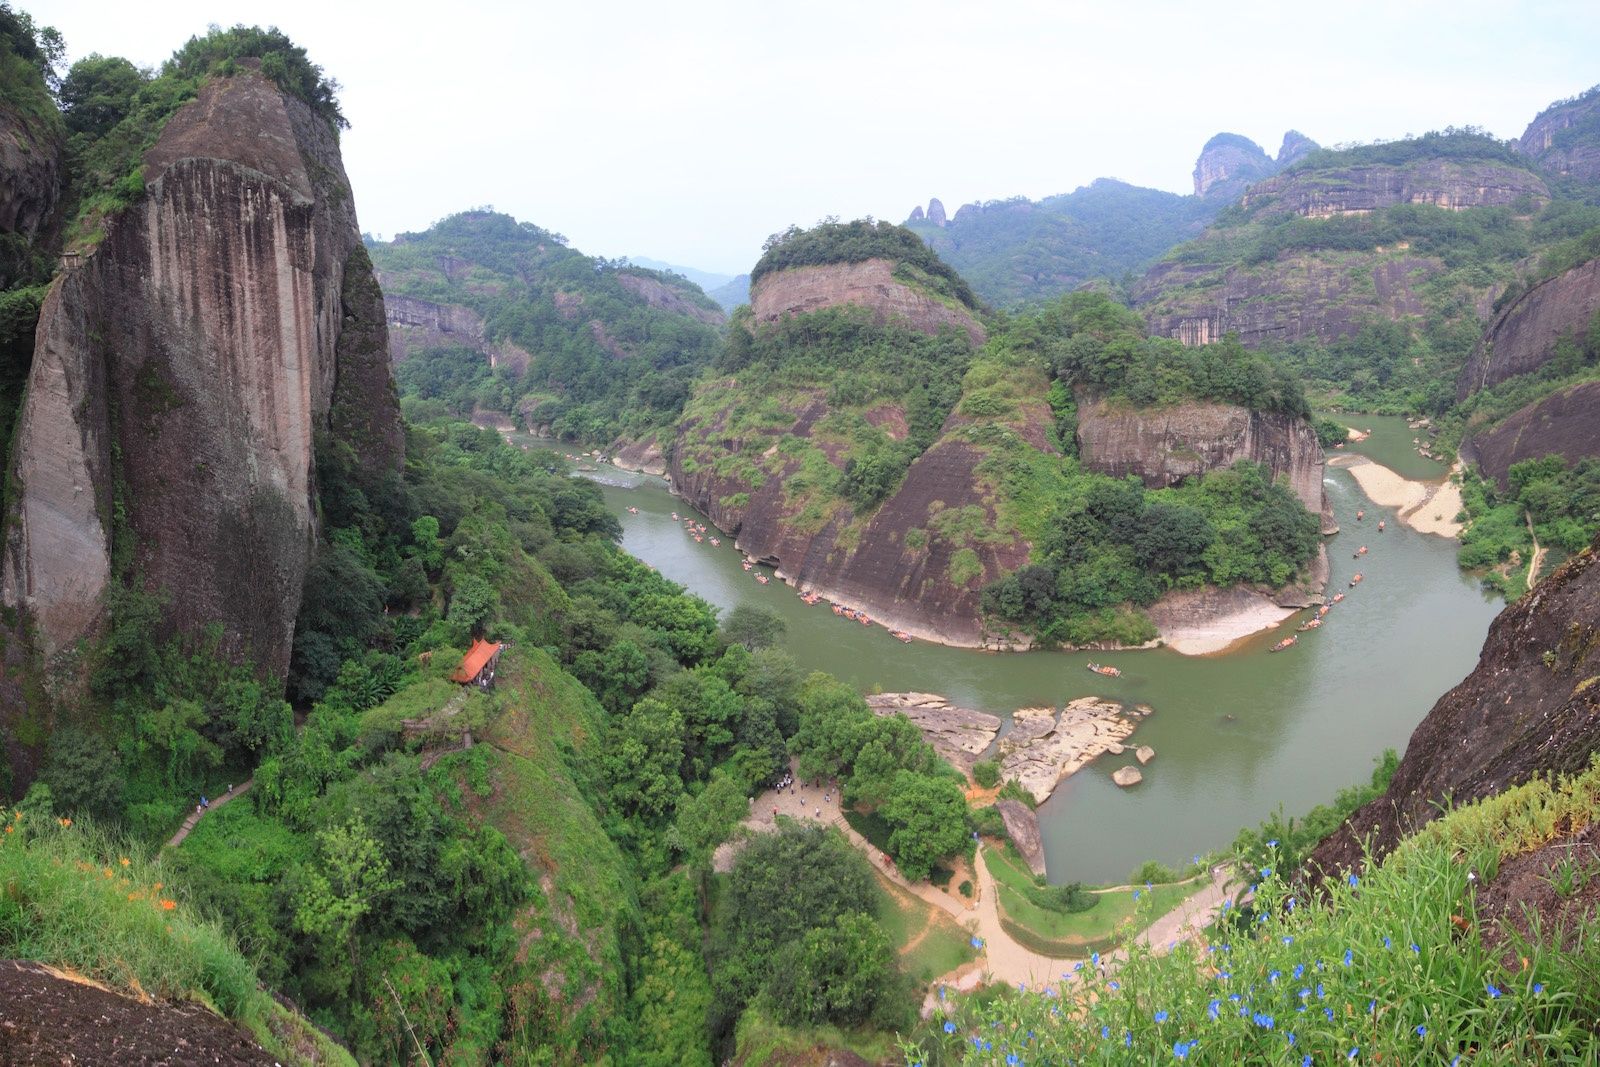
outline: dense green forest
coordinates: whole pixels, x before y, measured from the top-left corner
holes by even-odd
[[[1219,205],[1204,200],[1130,185],[1110,179],[1100,179],[1073,192],[1032,201],[1022,198],[986,202],[942,227],[926,221],[912,221],[906,225],[964,277],[985,301],[997,307],[1013,308],[1054,297],[1095,279],[1116,285],[1182,240],[1195,236]]]
[[[688,305],[721,315],[715,304],[691,284],[676,276],[593,258],[569,248],[561,236],[493,211],[468,211],[442,220],[428,230],[369,247],[387,293],[469,308],[482,318],[487,339],[516,345],[531,355],[525,373],[511,367],[494,370],[483,357],[455,347],[423,349],[396,368],[401,386],[439,404],[437,411],[466,416],[476,407],[519,415],[527,424],[547,426],[558,436],[586,441],[609,441],[624,433],[639,433],[669,424],[683,406],[695,377],[715,358],[721,344],[718,328],[688,314],[654,306],[626,283],[632,278],[663,286]]]

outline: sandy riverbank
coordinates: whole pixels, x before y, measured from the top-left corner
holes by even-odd
[[[1166,646],[1181,654],[1199,656],[1224,652],[1254,634],[1275,627],[1296,613],[1297,608],[1280,606],[1265,594],[1242,588],[1207,588],[1175,591],[1167,594],[1147,610]]]
[[[1460,486],[1456,478],[1461,469],[1459,463],[1452,467],[1449,478],[1438,482],[1422,482],[1408,479],[1364,456],[1356,455],[1340,455],[1329,460],[1327,465],[1348,470],[1358,483],[1363,493],[1377,506],[1395,509],[1400,521],[1418,532],[1453,538],[1459,535],[1463,527],[1455,518],[1463,507]]]

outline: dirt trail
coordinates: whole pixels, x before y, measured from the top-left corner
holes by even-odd
[[[1525,510],[1524,517],[1533,547],[1526,583],[1527,588],[1531,590],[1536,582],[1547,549],[1539,545],[1531,518],[1531,513]]]
[[[253,778],[240,785],[234,787],[221,797],[208,801],[208,807],[192,812],[185,820],[180,828],[163,847],[177,848],[205,815],[248,791],[253,783]]]

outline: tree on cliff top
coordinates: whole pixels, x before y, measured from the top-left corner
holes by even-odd
[[[888,259],[920,270],[941,294],[954,298],[969,308],[979,309],[982,305],[966,281],[908,228],[888,222],[864,218],[845,223],[830,218],[808,230],[792,225],[784,231],[770,236],[764,244],[764,253],[751,272],[750,283],[752,288],[769,272],[810,265],[860,262],[876,258]]]
[[[260,71],[284,91],[308,104],[320,117],[336,128],[349,128],[337,102],[338,82],[324,75],[323,69],[310,61],[304,48],[295,45],[290,38],[276,27],[263,28],[239,24],[224,30],[213,23],[204,37],[194,36],[163,65],[161,74],[196,79],[212,73],[233,74],[236,60],[250,58],[260,59]]]

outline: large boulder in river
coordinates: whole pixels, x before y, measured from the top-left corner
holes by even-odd
[[[1072,774],[1115,744],[1120,744],[1134,731],[1135,723],[1118,703],[1095,697],[1086,697],[1070,702],[1058,716],[1052,709],[1021,709],[1013,714],[1013,729],[999,743],[1002,778],[1015,780],[1040,803],[1048,798],[1062,779]]]
[[[1136,768],[1130,765],[1120,768],[1112,774],[1112,781],[1120,787],[1127,788],[1140,783],[1142,779],[1142,773]]]

